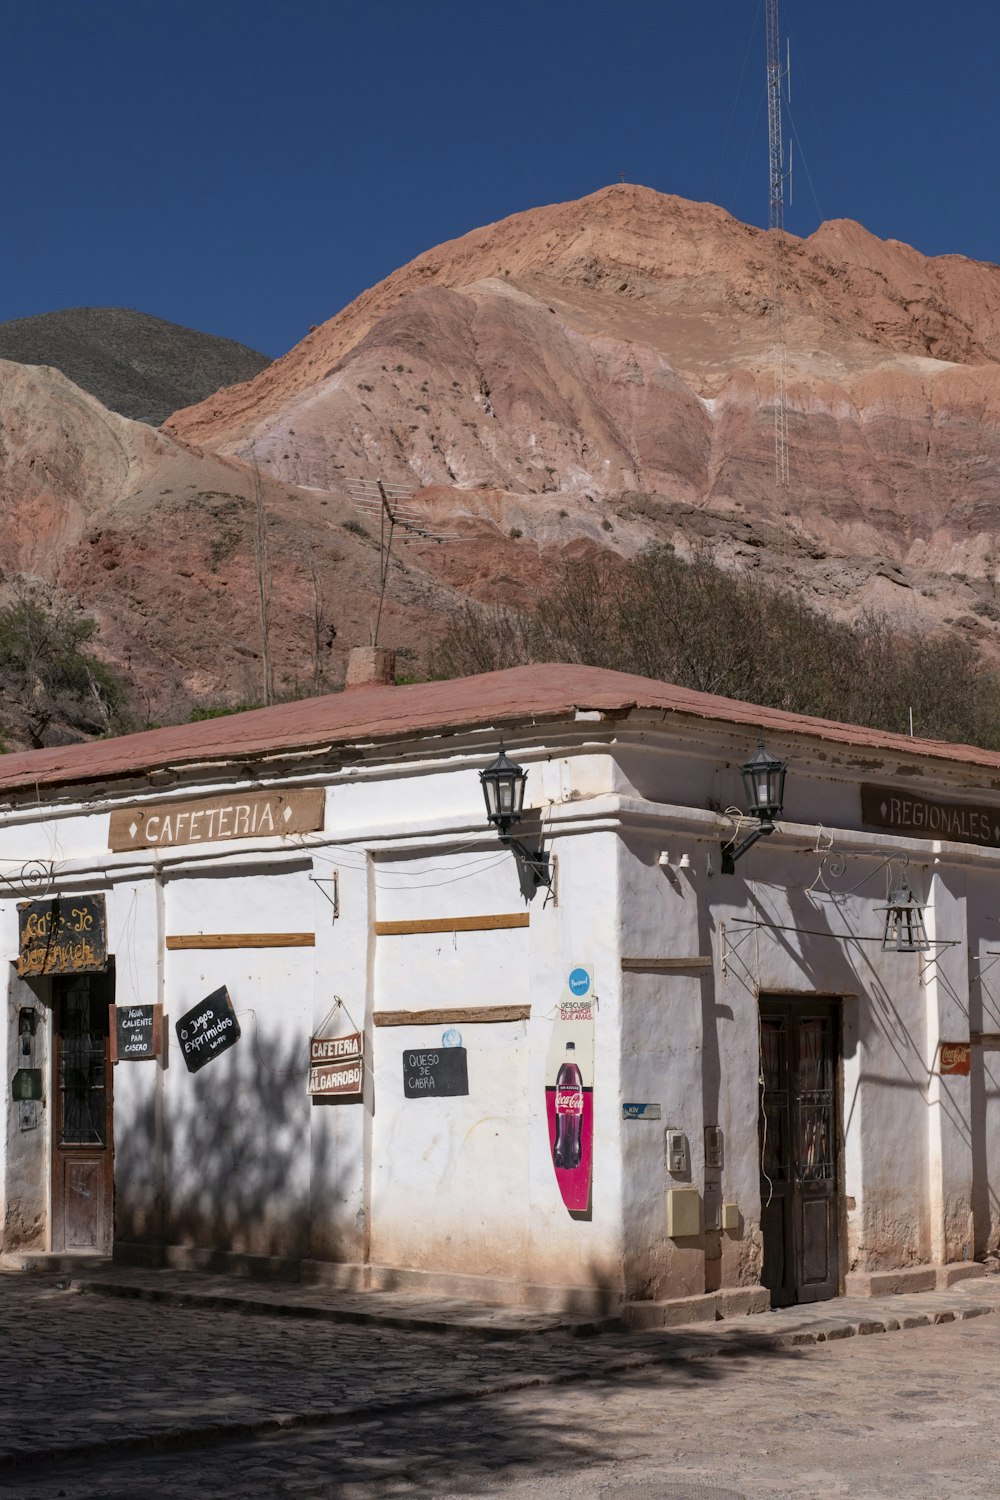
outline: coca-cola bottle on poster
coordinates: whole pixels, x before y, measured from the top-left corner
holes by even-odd
[[[558,1071],[556,1082],[555,1101],[556,1128],[553,1154],[554,1166],[563,1169],[572,1169],[579,1166],[582,1152],[583,1099],[582,1075],[575,1059],[575,1043],[569,1042],[566,1046],[566,1056]]]

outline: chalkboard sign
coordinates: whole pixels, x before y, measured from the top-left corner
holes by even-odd
[[[176,1022],[175,1031],[187,1068],[192,1074],[239,1041],[241,1031],[227,989],[222,986],[196,1005]]]
[[[17,968],[20,977],[104,971],[107,967],[107,922],[105,896],[101,895],[63,896],[52,899],[18,902],[19,949]]]
[[[407,1050],[403,1055],[404,1097],[411,1098],[443,1097],[469,1094],[467,1059],[467,1050],[463,1047],[443,1047],[429,1050]]]
[[[152,1059],[160,1057],[162,1036],[162,1006],[151,1004],[135,1005],[111,1005],[110,1010],[111,1025],[110,1032],[112,1062],[117,1062]]]

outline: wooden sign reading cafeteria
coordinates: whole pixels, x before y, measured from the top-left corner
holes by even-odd
[[[968,803],[957,804],[917,795],[910,791],[866,784],[861,786],[862,820],[870,826],[914,834],[922,837],[1000,847],[1000,808]]]
[[[361,1095],[363,1088],[363,1033],[355,1032],[337,1037],[312,1037],[310,1043],[310,1065],[308,1091],[311,1095]]]
[[[321,788],[287,792],[235,794],[117,810],[110,815],[109,848],[117,853],[134,849],[296,834],[323,829],[325,793]]]
[[[107,966],[107,919],[104,895],[85,896],[68,896],[18,903],[19,947],[17,970],[20,977],[103,971]]]

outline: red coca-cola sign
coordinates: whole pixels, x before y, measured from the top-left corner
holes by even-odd
[[[583,1115],[583,1089],[573,1089],[557,1088],[555,1095],[555,1110],[557,1114]]]

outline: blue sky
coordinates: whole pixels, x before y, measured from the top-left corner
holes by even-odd
[[[0,0],[5,233],[0,237],[0,321],[67,306],[126,305],[280,354],[367,287],[426,248],[520,209],[584,195],[620,178],[722,205],[744,220],[767,223],[763,0],[513,0],[493,5],[451,0]],[[993,0],[781,0],[782,30],[791,36],[797,173],[787,228],[808,235],[823,218],[849,217],[925,251],[999,260],[1000,197],[995,190],[1000,58],[1000,4]]]

